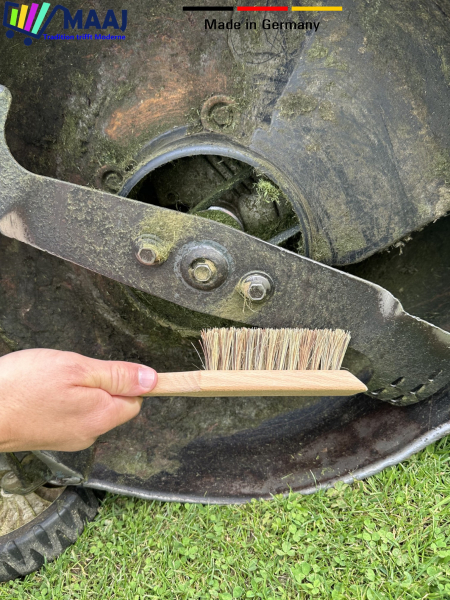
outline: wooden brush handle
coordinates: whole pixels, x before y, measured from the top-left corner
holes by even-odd
[[[348,396],[367,391],[367,387],[349,372],[344,370],[290,371],[263,370],[211,371],[199,371],[168,373],[158,373],[158,383],[151,393],[145,394],[145,397],[154,396],[181,396],[198,397],[243,396]]]

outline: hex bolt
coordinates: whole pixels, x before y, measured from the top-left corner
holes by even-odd
[[[249,298],[253,301],[260,301],[264,299],[267,293],[265,288],[263,284],[257,283],[251,283],[248,290],[248,294]]]
[[[139,249],[137,256],[138,259],[142,264],[150,266],[156,264],[158,261],[158,257],[157,253],[155,249],[150,247],[144,247]]]
[[[238,291],[247,299],[252,302],[261,302],[267,299],[271,294],[273,287],[271,280],[265,273],[250,273],[243,277],[238,285]]]
[[[206,283],[210,281],[213,276],[213,270],[210,265],[205,262],[198,262],[193,268],[193,276],[196,281],[202,283]]]
[[[197,258],[190,264],[189,271],[193,280],[198,284],[203,285],[209,284],[213,282],[217,274],[217,268],[215,264],[212,260],[205,258]]]
[[[135,254],[138,261],[145,266],[155,266],[164,262],[167,258],[168,253],[162,241],[158,237],[148,234],[143,234],[135,242]]]
[[[180,250],[179,258],[175,258],[175,270],[189,286],[202,291],[210,291],[219,287],[226,281],[229,271],[229,258],[226,249],[214,242],[206,241],[200,242],[190,242]]]

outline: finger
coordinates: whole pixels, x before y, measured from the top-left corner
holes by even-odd
[[[109,405],[107,413],[102,420],[102,429],[104,429],[103,433],[120,425],[132,419],[138,415],[140,411],[143,399],[139,397],[129,397],[113,396]]]
[[[105,361],[93,359],[87,359],[85,372],[82,385],[101,389],[107,392],[113,396],[139,396],[149,392],[154,388],[157,382],[157,374],[155,370],[146,366],[120,361]]]

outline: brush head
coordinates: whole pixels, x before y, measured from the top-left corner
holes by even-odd
[[[291,328],[277,329],[237,328],[214,328],[207,330],[202,330],[200,344],[204,354],[204,369],[209,370],[336,370],[340,369],[344,356],[350,340],[350,334],[344,330],[314,329],[316,330]]]

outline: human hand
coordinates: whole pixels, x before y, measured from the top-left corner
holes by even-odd
[[[75,451],[84,449],[92,445],[98,436],[136,416],[140,411],[142,399],[137,396],[152,391],[157,381],[157,373],[151,368],[132,363],[91,359],[75,353],[46,349],[30,349],[11,353],[0,358],[0,452],[35,450]]]

